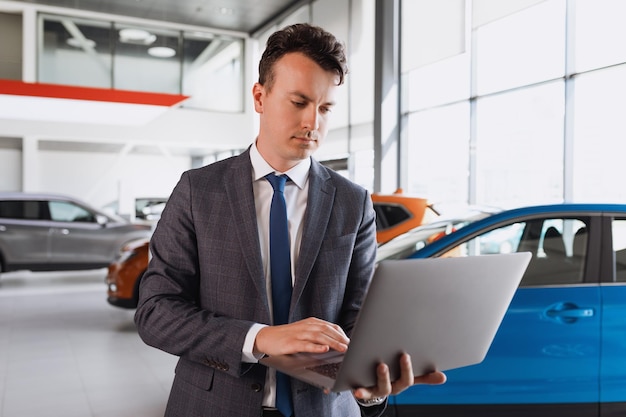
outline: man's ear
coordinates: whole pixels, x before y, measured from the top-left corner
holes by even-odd
[[[257,82],[258,83],[255,83],[252,89],[253,98],[255,111],[260,114],[263,113],[263,101],[265,94],[265,90],[263,86]]]

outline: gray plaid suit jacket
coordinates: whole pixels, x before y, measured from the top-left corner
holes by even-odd
[[[266,371],[264,365],[241,362],[241,354],[245,336],[253,323],[271,323],[262,265],[252,184],[252,168],[248,150],[238,156],[184,173],[172,193],[150,243],[152,258],[140,286],[140,297],[135,319],[140,336],[147,344],[180,357],[165,416],[193,417],[198,416],[248,417],[260,415]],[[300,253],[295,269],[294,289],[289,320],[295,321],[312,316],[340,324],[349,335],[361,305],[365,290],[373,273],[376,252],[375,217],[370,197],[365,190],[313,160],[309,176],[309,194]],[[378,415],[384,411],[384,406],[360,408],[350,392],[326,394],[312,386],[293,379],[292,390],[296,417],[308,417]]]

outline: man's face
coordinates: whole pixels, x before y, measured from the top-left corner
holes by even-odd
[[[274,169],[283,172],[288,170],[302,160],[307,158],[316,150],[328,131],[328,119],[334,103],[335,92],[339,78],[334,72],[326,71],[313,61],[300,53],[288,53],[274,64],[274,82],[270,90],[257,83],[253,89],[253,94],[256,112],[260,114],[260,127],[257,144],[260,153]]]

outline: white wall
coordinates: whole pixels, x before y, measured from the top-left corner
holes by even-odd
[[[69,194],[84,200],[99,207],[116,200],[120,201],[121,208],[126,208],[125,214],[132,205],[128,205],[136,197],[168,197],[182,172],[190,168],[190,161],[188,157],[138,154],[131,153],[125,154],[85,152],[51,151],[38,151],[37,160],[40,171],[47,173],[39,178],[39,189],[28,191],[40,191]]]
[[[0,191],[17,191],[21,190],[22,182],[22,177],[21,173],[22,167],[22,154],[21,150],[15,149],[2,149],[2,144],[5,139],[0,138]]]
[[[81,198],[94,205],[100,206],[119,198],[121,207],[129,207],[129,201],[136,197],[168,196],[182,172],[192,167],[189,153],[208,154],[221,150],[246,148],[253,140],[254,136],[250,114],[220,114],[201,111],[174,109],[145,126],[122,126],[7,120],[0,119],[0,143],[3,136],[36,138],[40,143],[49,141],[53,142],[74,143],[79,149],[81,144],[112,144],[142,147],[148,146],[156,148],[158,153],[151,155],[122,154],[76,151],[37,151],[35,155],[17,150],[0,148],[0,191],[60,192]],[[22,175],[23,166],[27,166]],[[27,167],[36,167],[33,171]]]

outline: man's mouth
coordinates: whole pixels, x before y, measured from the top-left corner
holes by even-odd
[[[300,140],[307,141],[316,141],[318,140],[318,136],[317,132],[313,131],[310,131],[295,135],[296,138]]]

